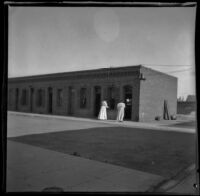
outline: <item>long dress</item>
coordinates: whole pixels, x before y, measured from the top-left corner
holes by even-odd
[[[106,109],[108,108],[107,102],[106,101],[102,101],[102,103],[98,117],[99,120],[107,120],[107,113]]]
[[[122,103],[118,103],[117,106],[117,111],[118,109],[117,114],[117,121],[123,121],[124,116],[124,112],[125,104],[121,102]]]

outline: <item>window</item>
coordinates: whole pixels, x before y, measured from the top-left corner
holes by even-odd
[[[108,90],[108,100],[109,108],[112,110],[116,109],[115,108],[115,98],[114,93],[115,95],[115,91],[114,87],[109,87]]]
[[[8,102],[11,107],[12,104],[12,89],[9,89]]]
[[[57,92],[57,106],[62,106],[63,96],[63,90],[62,89],[58,89]]]
[[[86,93],[86,91],[87,93],[86,88],[81,88],[80,91],[80,108],[86,108],[87,98],[85,97],[87,97]]]
[[[22,90],[21,101],[21,105],[27,105],[28,101],[27,90],[25,89]]]
[[[45,96],[44,98],[45,94],[44,90],[40,89],[37,91],[37,97],[36,102],[37,100],[37,106],[39,107],[44,106],[44,100]]]

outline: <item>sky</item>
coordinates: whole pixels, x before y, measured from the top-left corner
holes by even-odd
[[[178,78],[178,92],[177,97],[182,97],[186,98],[188,94],[195,94],[195,58],[194,45],[196,7],[102,7],[9,7],[8,46],[8,77],[14,77],[53,73],[93,69],[113,67],[119,67],[142,64],[153,69],[172,75]]]

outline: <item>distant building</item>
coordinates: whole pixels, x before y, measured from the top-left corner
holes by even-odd
[[[126,103],[125,116],[125,120],[140,121],[149,121],[154,120],[156,116],[163,116],[164,101],[167,100],[169,112],[171,114],[176,114],[177,104],[177,78],[145,67],[141,65],[136,66],[132,66],[113,68],[108,68],[92,70],[50,74],[43,75],[9,78],[8,81],[8,110],[26,112],[46,114],[51,114],[82,117],[92,118],[97,117],[102,100],[107,100],[109,106],[108,113],[108,119],[116,119],[116,106],[119,101],[122,100]]]
[[[177,105],[177,113],[180,114],[192,114],[190,113],[196,111],[196,96],[194,95],[188,95],[186,99],[186,101],[182,101],[178,100]]]
[[[194,95],[188,95],[186,101],[187,102],[196,102],[196,96]]]

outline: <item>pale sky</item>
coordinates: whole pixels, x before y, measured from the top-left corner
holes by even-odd
[[[9,7],[9,29],[8,76],[11,77],[53,73],[102,68],[143,64],[153,69],[178,77],[178,93],[177,97],[182,96],[186,97],[189,94],[195,94],[195,61],[194,44],[196,7],[157,7],[153,8],[149,7],[146,8],[132,7],[34,7]]]

